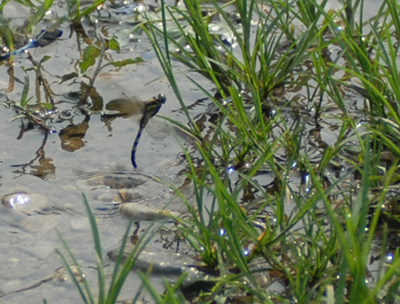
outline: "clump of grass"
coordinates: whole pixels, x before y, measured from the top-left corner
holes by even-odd
[[[370,197],[374,187],[392,184],[396,165],[391,166],[383,179],[378,180],[379,153],[383,147],[382,138],[387,146],[398,131],[396,108],[381,92],[380,86],[386,78],[396,93],[398,80],[391,81],[389,75],[398,75],[395,60],[395,48],[388,27],[380,29],[371,25],[371,35],[363,39],[364,24],[358,25],[354,14],[361,2],[346,1],[347,6],[336,14],[324,11],[327,0],[319,4],[314,1],[296,1],[297,8],[281,1],[273,1],[271,6],[274,13],[264,14],[255,1],[236,1],[242,24],[239,31],[222,7],[213,1],[213,6],[235,34],[242,58],[221,43],[223,53],[216,49],[214,36],[208,30],[210,16],[203,17],[201,7],[187,0],[185,11],[163,6],[163,14],[171,17],[176,10],[194,30],[196,35],[189,34],[178,19],[173,19],[190,50],[185,49],[185,44],[168,35],[168,24],[164,21],[162,33],[164,45],[158,40],[157,31],[152,25],[148,33],[165,72],[183,108],[186,109],[173,74],[169,42],[174,44],[181,52],[171,54],[189,67],[191,72],[196,72],[210,79],[223,98],[230,96],[230,103],[225,107],[194,80],[189,77],[221,111],[223,116],[213,136],[197,143],[204,162],[202,169],[196,168],[187,153],[198,204],[192,211],[192,219],[181,222],[181,231],[212,269],[216,269],[223,278],[207,298],[210,302],[222,294],[228,297],[221,286],[236,286],[228,291],[245,290],[259,301],[268,301],[290,299],[305,303],[325,301],[331,303],[359,301],[366,303],[383,300],[385,296],[376,291],[384,285],[387,298],[394,299],[397,282],[396,266],[399,262],[397,252],[391,265],[384,266],[383,259],[386,249],[383,242],[378,281],[367,286],[367,258],[370,254],[381,211],[374,206],[378,199]],[[320,165],[311,162],[302,149],[302,140],[305,131],[301,124],[287,125],[279,111],[288,105],[277,107],[277,115],[268,118],[263,110],[273,89],[281,84],[303,85],[309,92],[310,107],[316,106],[314,120],[317,125],[325,109],[322,104],[324,94],[336,103],[343,113],[342,125],[335,145],[326,149],[322,156]],[[371,103],[368,132],[358,132],[356,122],[346,108],[338,83],[346,84],[348,79],[359,79],[365,86]],[[253,224],[256,215],[250,215],[240,207],[239,195],[248,184],[260,190],[261,195],[276,217],[275,225],[268,224],[261,234]],[[269,271],[279,271],[287,289],[283,298],[260,287],[248,265],[257,258],[263,258]],[[252,177],[267,166],[273,173],[278,185],[272,198]],[[328,165],[335,164],[337,159],[344,159],[351,170],[332,184],[325,185],[324,178]],[[293,162],[309,177],[307,193],[300,193],[288,182]],[[341,189],[345,179],[355,172],[362,174],[361,188],[353,192]],[[358,159],[348,159],[341,154],[352,140],[357,140],[360,146]],[[332,43],[340,45],[341,51],[333,63],[329,64],[324,59],[327,47]],[[398,7],[392,0],[383,4],[374,22],[376,26],[381,17],[388,18],[390,9],[384,9],[385,4],[395,12]],[[253,45],[250,39],[251,19],[255,11],[260,25]],[[240,180],[232,189],[227,172],[229,168],[239,169]],[[242,90],[249,94],[254,111],[250,113],[245,110]],[[299,22],[307,29],[297,37],[291,29],[294,22]],[[280,148],[286,151],[286,162],[277,162],[273,156]],[[284,36],[291,42],[288,50],[280,55],[278,51]],[[385,122],[391,136],[384,136],[375,118]],[[204,193],[212,195],[212,206],[205,212]],[[188,110],[186,111],[193,135],[199,136]],[[313,60],[314,70],[304,70],[302,66],[308,60]],[[288,200],[296,206],[288,216],[285,205]],[[340,70],[348,74],[339,82],[334,76]],[[236,127],[233,135],[224,126],[224,121]],[[336,17],[342,17],[344,28],[338,31]],[[247,257],[244,253],[247,244],[253,244],[253,249]],[[377,206],[385,202],[385,190],[379,197]],[[368,47],[375,52],[376,59],[370,61]],[[337,63],[344,58],[350,66],[341,67]],[[278,125],[283,129],[279,136],[273,133]],[[315,83],[314,89],[308,82],[313,76]],[[273,32],[279,24],[281,35]],[[245,288],[242,280],[249,282],[251,287]],[[328,29],[334,34],[331,38],[325,34]],[[313,102],[319,89],[319,102]],[[375,42],[367,46],[372,36]],[[290,81],[299,75],[299,81]],[[388,114],[396,120],[387,120]],[[370,212],[375,209],[373,216],[369,219]]]

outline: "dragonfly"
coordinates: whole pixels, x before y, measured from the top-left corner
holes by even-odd
[[[39,34],[26,45],[20,48],[15,50],[11,53],[7,52],[0,54],[0,61],[7,59],[12,55],[17,55],[26,52],[28,49],[33,48],[40,47],[44,47],[50,44],[62,36],[63,32],[63,31],[59,29],[56,29],[52,30],[42,30],[40,34]]]
[[[144,106],[138,132],[131,152],[131,161],[134,168],[137,168],[135,157],[138,144],[143,131],[150,119],[157,114],[161,107],[166,101],[166,96],[163,94],[159,94],[158,97],[153,97],[153,98],[149,100],[144,102]]]

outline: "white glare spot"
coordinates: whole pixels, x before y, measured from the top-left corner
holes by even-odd
[[[209,29],[209,31],[214,32],[215,32],[219,31],[220,27],[217,25],[213,23],[210,23],[208,27]]]
[[[232,174],[234,172],[234,168],[233,167],[229,167],[228,170],[228,174]]]
[[[20,194],[18,194],[18,195],[10,199],[10,205],[14,210],[16,207],[16,205],[22,205],[29,201],[29,198],[27,196]]]
[[[393,255],[392,253],[388,253],[385,257],[384,261],[387,263],[391,263],[393,260]]]
[[[221,235],[219,236],[224,236],[225,235],[225,231],[224,228],[220,228],[219,234]]]
[[[139,13],[145,11],[146,10],[144,5],[141,4],[139,5],[135,8],[135,12]]]
[[[245,249],[243,252],[244,256],[248,256],[250,252],[248,249]]]
[[[307,173],[304,177],[305,191],[308,193],[310,190],[309,183],[310,185],[310,175],[308,174]]]

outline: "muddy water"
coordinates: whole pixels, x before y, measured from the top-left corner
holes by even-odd
[[[88,182],[84,177],[100,176],[113,172],[123,173],[149,180],[140,186],[141,200],[162,208],[162,204],[168,201],[170,189],[149,179],[153,175],[179,186],[183,182],[179,172],[185,169],[180,147],[172,135],[157,141],[144,132],[136,155],[139,168],[135,172],[130,163],[130,152],[138,128],[137,117],[119,118],[105,123],[98,112],[86,116],[74,108],[75,101],[67,98],[68,93],[79,89],[79,83],[67,82],[59,85],[59,76],[78,71],[77,65],[80,57],[79,47],[84,41],[64,23],[62,38],[45,48],[39,48],[30,52],[36,61],[49,54],[51,59],[43,64],[45,70],[44,74],[55,94],[54,99],[59,110],[72,110],[73,119],[55,124],[55,130],[46,134],[40,127],[24,132],[20,139],[21,119],[11,120],[15,113],[7,106],[0,106],[0,196],[16,193],[32,207],[13,209],[2,204],[0,210],[0,302],[5,303],[37,303],[46,298],[49,303],[79,303],[79,295],[60,268],[62,264],[53,249],[62,247],[56,229],[71,246],[94,289],[96,284],[95,258],[90,229],[83,207],[81,194],[85,193],[98,218],[104,252],[104,261],[109,261],[106,252],[118,247],[129,220],[115,212],[112,200],[117,191],[100,182]],[[131,57],[143,57],[146,63],[128,66],[121,69],[107,68],[101,71],[95,83],[96,88],[103,101],[103,110],[108,101],[125,96],[138,96],[144,100],[162,93],[167,96],[167,102],[159,113],[182,122],[186,121],[163,73],[149,43],[144,39],[139,43],[130,43],[122,49],[121,54],[113,54],[115,60]],[[311,132],[316,127],[311,124],[306,127],[310,134],[308,142],[318,141],[326,145],[334,144],[336,138],[334,130],[337,121],[326,119],[322,124],[322,132]],[[20,81],[16,81],[14,90],[6,93],[9,80],[6,64],[0,65],[0,102],[19,101],[23,87]],[[182,75],[177,76],[184,98],[189,105],[204,96]],[[14,73],[17,80],[24,81],[23,67],[31,67],[31,62],[23,55],[15,57]],[[135,287],[124,289],[120,299],[131,298],[141,283],[138,277],[133,271],[126,285]],[[198,103],[193,109],[193,117],[206,111],[208,103]],[[269,175],[259,175],[258,180],[261,185],[271,184],[274,178]],[[152,282],[162,291],[161,276],[152,276]],[[34,95],[34,73],[28,72],[30,76],[30,96]],[[301,176],[297,172],[292,179],[294,184],[300,185]],[[314,151],[316,163],[323,152],[316,147]],[[102,24],[104,30],[111,30],[119,25]],[[64,138],[69,131],[84,135]],[[292,98],[302,93],[288,92]],[[207,81],[199,79],[204,86],[210,86]],[[176,70],[187,69],[176,64]],[[107,270],[112,273],[111,261]],[[299,107],[304,107],[299,97]],[[189,152],[194,152],[188,143]],[[141,228],[145,229],[147,224],[142,224]]]
[[[96,212],[101,233],[105,262],[110,263],[106,253],[120,245],[121,238],[127,226],[128,219],[122,217],[112,209],[112,202],[98,199],[99,193],[108,191],[107,186],[87,183],[81,179],[79,172],[98,174],[114,171],[135,172],[130,163],[130,153],[138,128],[135,118],[113,120],[107,126],[98,113],[88,117],[73,109],[73,103],[64,96],[71,91],[79,89],[79,85],[67,84],[59,85],[57,77],[75,71],[74,65],[79,58],[76,35],[69,36],[69,29],[65,26],[63,38],[46,48],[31,51],[32,55],[37,61],[47,53],[53,57],[45,66],[44,74],[56,95],[54,99],[60,110],[72,109],[74,116],[72,120],[55,125],[56,131],[46,135],[42,129],[37,127],[24,133],[22,138],[18,139],[22,123],[20,118],[10,122],[15,113],[6,106],[0,106],[0,196],[18,192],[30,200],[24,203],[35,205],[27,211],[0,205],[0,302],[5,303],[40,303],[45,298],[51,303],[80,303],[79,295],[67,276],[58,270],[62,265],[54,250],[62,247],[55,230],[60,232],[73,249],[95,291],[96,289],[96,273],[93,246],[89,226],[83,207],[81,193],[85,193]],[[180,112],[170,113],[178,107],[148,42],[139,46],[133,51],[125,50],[123,56],[146,56],[146,63],[121,69],[104,69],[94,84],[105,103],[116,98],[125,96],[138,96],[144,100],[164,92],[168,99],[159,114],[179,119]],[[144,132],[137,153],[138,173],[148,176],[156,176],[170,182],[176,181],[176,176],[183,168],[179,145],[172,136],[156,141]],[[7,68],[4,64],[0,66],[0,83],[2,94],[0,101],[20,100],[22,85],[16,81],[14,91],[5,94],[8,84]],[[162,202],[161,198],[168,196],[168,190],[158,183],[142,184],[141,192],[145,199]],[[82,138],[63,140],[61,132],[71,124],[78,126],[78,132],[86,132]],[[28,67],[32,64],[23,55],[17,58],[14,70],[16,79],[25,79],[21,67]],[[123,292],[121,298],[131,298],[141,283],[133,271],[126,286],[136,286]],[[196,101],[196,92],[186,91],[185,96],[189,102]],[[30,72],[31,84],[33,89],[35,76]],[[161,282],[161,277],[153,277],[153,283]],[[32,88],[29,95],[35,94]]]
[[[0,278],[1,294],[25,288],[53,275],[54,270],[61,266],[60,261],[54,253],[54,248],[62,246],[55,232],[56,228],[73,247],[82,264],[87,266],[88,277],[94,278],[94,272],[88,267],[94,265],[91,238],[82,203],[81,193],[85,192],[95,208],[110,208],[111,202],[95,201],[94,186],[87,186],[79,180],[75,170],[105,170],[119,166],[131,171],[129,156],[135,133],[135,126],[128,121],[114,122],[112,134],[108,131],[98,117],[92,117],[89,129],[84,139],[84,146],[73,153],[63,150],[57,133],[49,134],[44,147],[38,152],[43,143],[44,135],[42,130],[35,129],[25,133],[22,139],[16,140],[21,121],[9,122],[10,110],[1,108],[1,147],[1,184],[0,189],[2,195],[22,190],[33,195],[31,203],[38,204],[29,215],[1,206],[0,222],[1,228],[0,238],[1,248]],[[141,150],[138,156],[141,171],[166,177],[167,172],[164,168],[167,161],[173,162],[179,152],[171,139],[153,143],[143,136]],[[55,300],[70,289],[69,285],[56,280],[37,287],[33,290],[12,294],[3,298],[4,302],[24,303],[28,299],[36,304],[44,298]],[[99,213],[99,225],[102,232],[102,239],[105,251],[113,249],[118,246],[122,233],[126,228],[127,220],[104,211]],[[72,300],[77,293],[72,291],[66,303],[77,302]],[[47,201],[45,209],[41,210],[43,201]],[[147,189],[148,193],[153,193],[155,189]],[[166,151],[157,156],[160,150]],[[132,134],[129,139],[127,134]],[[172,175],[175,170],[170,170]]]
[[[0,112],[1,121],[0,142],[1,147],[0,162],[0,190],[2,196],[11,193],[24,191],[29,199],[28,204],[36,204],[28,213],[1,206],[0,221],[0,253],[1,257],[0,270],[0,295],[30,287],[54,275],[54,271],[62,265],[54,252],[54,248],[61,248],[61,243],[56,233],[57,229],[72,247],[87,275],[89,281],[95,282],[94,258],[93,247],[88,222],[83,209],[81,193],[85,193],[94,208],[97,208],[98,221],[102,235],[104,253],[119,246],[121,237],[126,228],[128,220],[115,213],[112,209],[112,201],[98,200],[100,193],[108,191],[107,186],[100,183],[89,184],[79,179],[79,171],[97,174],[114,170],[133,173],[130,162],[130,152],[137,129],[133,120],[119,119],[112,122],[112,131],[109,131],[98,115],[93,115],[90,119],[89,127],[83,139],[83,146],[72,153],[64,150],[58,133],[48,134],[46,140],[43,130],[36,128],[25,133],[22,139],[17,139],[21,124],[20,120],[8,122],[14,113],[2,106]],[[149,176],[154,175],[171,182],[184,166],[178,164],[179,146],[171,136],[161,141],[154,141],[145,133],[142,138],[137,155],[138,171]],[[78,302],[78,294],[70,284],[61,282],[58,278],[29,290],[10,294],[1,298],[2,303],[41,302],[44,297],[50,302],[67,303]],[[163,92],[172,97],[165,82],[160,81],[152,88],[146,88],[141,81],[141,77],[132,75],[132,79],[138,79],[135,85],[138,89],[131,93],[129,85],[124,92],[151,97],[155,93]],[[168,191],[159,184],[150,182],[141,186],[141,193],[146,200],[157,200],[168,195]],[[112,88],[114,81],[112,77],[102,81]],[[167,115],[170,111],[168,106],[162,109],[162,114]],[[132,279],[135,286],[139,286],[138,279],[133,275]],[[135,291],[129,290],[125,295],[128,299]],[[85,117],[77,115],[76,119],[77,123]],[[68,293],[68,299],[61,295]],[[173,97],[168,101],[173,104]]]

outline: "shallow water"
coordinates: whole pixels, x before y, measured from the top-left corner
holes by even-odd
[[[119,118],[111,122],[112,130],[109,130],[99,115],[92,115],[87,123],[83,114],[76,113],[72,123],[87,129],[86,134],[71,147],[71,143],[64,145],[60,138],[61,129],[67,127],[68,123],[61,123],[57,132],[48,134],[46,139],[43,130],[37,127],[24,133],[22,139],[17,139],[21,125],[21,119],[9,121],[15,114],[5,106],[0,106],[0,196],[22,190],[33,195],[33,203],[40,205],[46,199],[49,210],[38,215],[34,206],[32,215],[23,214],[16,210],[0,206],[0,274],[0,302],[5,303],[40,303],[45,297],[49,302],[66,303],[80,303],[78,292],[68,278],[66,283],[56,279],[47,281],[62,264],[54,249],[62,248],[57,229],[71,246],[93,287],[96,288],[96,272],[92,239],[88,221],[83,207],[81,193],[85,192],[93,207],[105,210],[96,212],[101,233],[105,261],[109,261],[106,252],[120,246],[121,238],[127,226],[128,219],[112,213],[112,202],[95,200],[96,189],[83,183],[76,171],[109,171],[117,169],[134,172],[130,162],[130,152],[137,130],[136,120]],[[160,93],[166,94],[169,100],[159,113],[167,116],[177,105],[154,55],[148,45],[123,56],[139,56],[144,55],[148,58],[146,64],[132,66],[119,71],[112,69],[102,71],[95,84],[105,103],[118,97],[139,95],[144,100]],[[150,176],[155,175],[170,182],[174,180],[174,176],[182,169],[179,146],[172,136],[156,141],[145,133],[142,137],[137,154],[138,172]],[[33,50],[32,55],[35,59],[49,53],[54,58],[44,65],[46,70],[45,77],[51,82],[59,80],[55,77],[75,71],[74,64],[79,58],[79,53],[70,52],[77,47],[75,34],[70,39],[67,26],[62,39],[45,48]],[[0,84],[3,94],[0,101],[19,100],[23,85],[17,83],[13,92],[5,94],[5,90],[8,86],[8,77],[3,76]],[[140,282],[133,271],[127,285],[137,287],[123,292],[120,299],[133,297]],[[57,94],[65,94],[80,87],[68,84],[60,85],[54,82],[50,88]],[[20,66],[29,66],[29,60],[17,56],[14,71],[17,79],[25,79]],[[154,183],[142,189],[142,193],[160,193]],[[59,109],[71,109],[71,103],[60,103]],[[0,74],[7,75],[6,65],[0,65]],[[56,103],[67,99],[60,95],[54,98]],[[162,280],[159,276],[151,280],[156,284]],[[34,76],[30,74],[32,88]]]
[[[40,205],[32,208],[29,214],[0,205],[0,302],[5,303],[37,303],[46,298],[49,303],[80,303],[79,295],[72,284],[59,279],[54,273],[62,265],[54,250],[63,247],[56,231],[57,229],[71,246],[93,287],[96,288],[95,258],[90,228],[83,206],[81,193],[85,193],[98,216],[105,261],[111,264],[107,269],[111,274],[113,266],[106,255],[108,251],[118,247],[128,223],[127,219],[114,212],[112,202],[98,198],[109,190],[112,197],[117,193],[102,183],[88,184],[79,172],[98,174],[117,171],[145,177],[155,176],[178,185],[182,183],[181,173],[185,168],[180,146],[172,135],[157,141],[144,132],[136,155],[139,168],[135,172],[130,163],[130,153],[137,130],[137,118],[117,118],[106,125],[99,112],[87,117],[72,107],[75,102],[66,98],[68,93],[79,89],[80,83],[59,83],[59,76],[78,71],[80,45],[85,40],[63,24],[63,37],[49,46],[30,51],[36,61],[46,54],[53,56],[50,61],[43,63],[45,70],[44,74],[55,94],[54,100],[60,110],[73,109],[74,115],[73,120],[55,124],[56,130],[47,134],[38,127],[23,133],[22,138],[18,139],[21,126],[21,119],[10,121],[14,114],[6,105],[0,107],[0,197],[20,190],[33,195],[33,203]],[[147,62],[118,69],[109,67],[101,71],[95,83],[96,88],[103,101],[103,106],[111,100],[125,96],[137,96],[145,100],[162,93],[167,96],[167,101],[158,114],[186,123],[186,117],[178,110],[179,106],[148,41],[144,39],[139,43],[129,42],[119,54],[113,53],[114,60],[130,57],[143,57]],[[336,140],[335,129],[338,121],[328,117],[321,123],[322,129],[313,131],[315,126],[311,123],[305,127],[309,135],[307,143],[319,142],[320,146],[311,147],[310,159],[318,163],[322,153],[321,146],[333,144]],[[170,197],[169,189],[153,181],[141,185],[140,193],[148,202],[158,202],[158,207]],[[20,101],[23,85],[16,80],[14,91],[6,93],[8,86],[7,67],[4,63],[0,67],[0,102]],[[184,99],[190,104],[205,96],[183,75],[177,75]],[[121,299],[131,298],[141,283],[139,277],[133,271],[126,285],[136,287],[132,289],[126,288],[121,295]],[[21,68],[31,66],[25,55],[16,56],[14,70],[16,79],[23,82],[24,74]],[[208,103],[196,103],[192,110],[193,118],[206,112]],[[267,186],[273,182],[272,174],[268,172],[257,177],[259,184]],[[100,24],[99,28],[112,32],[119,28],[119,24]],[[63,129],[85,135],[62,139]],[[300,186],[302,177],[299,172],[294,172],[292,178],[294,186]],[[302,92],[287,91],[292,98],[298,97],[299,107],[304,107],[301,100]],[[152,282],[163,292],[161,276],[152,276]],[[28,72],[30,76],[30,96],[34,95],[34,73]],[[209,86],[208,81],[198,78],[202,85]],[[190,153],[195,153],[190,143],[186,143]],[[187,69],[176,62],[176,70]],[[294,119],[288,114],[288,120]],[[66,128],[72,124],[76,127]],[[85,24],[86,29],[92,28]]]

